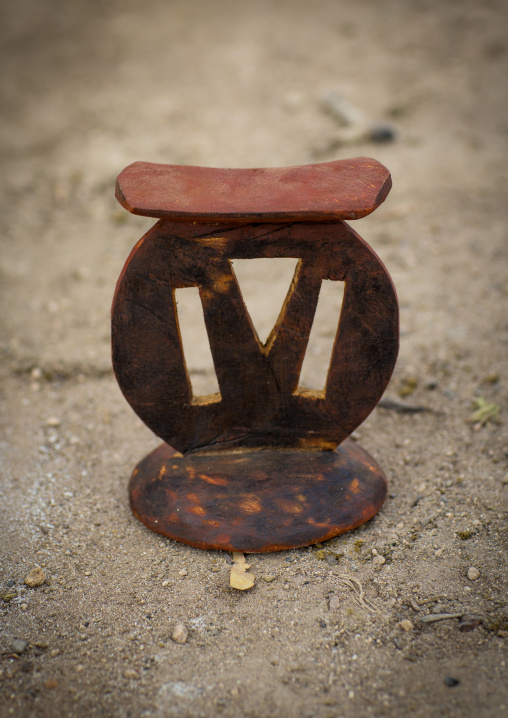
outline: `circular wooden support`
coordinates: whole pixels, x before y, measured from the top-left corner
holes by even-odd
[[[138,464],[131,478],[129,487],[132,512],[149,528],[167,537],[199,548],[249,552],[265,552],[300,547],[329,539],[362,524],[377,513],[386,496],[386,480],[379,466],[363,449],[349,439],[334,451],[250,450],[209,455],[200,453],[181,456],[166,444],[162,444]]]
[[[398,307],[395,291],[385,267],[369,246],[344,222],[301,222],[292,224],[194,225],[160,220],[133,249],[118,282],[112,309],[113,366],[122,392],[143,422],[172,447],[182,451],[243,446],[334,449],[368,417],[382,395],[391,376],[398,350]],[[279,318],[266,343],[260,343],[244,303],[230,260],[257,257],[294,257],[300,260]],[[177,288],[198,286],[220,393],[202,400],[193,396],[182,347],[174,294]],[[323,278],[345,282],[343,305],[324,392],[303,391],[297,386]]]

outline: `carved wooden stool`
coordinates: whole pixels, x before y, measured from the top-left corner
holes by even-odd
[[[386,495],[386,480],[377,463],[348,437],[376,406],[391,376],[398,351],[398,305],[392,281],[378,257],[344,221],[369,215],[386,197],[391,186],[390,172],[375,160],[361,158],[299,167],[233,170],[137,163],[126,168],[117,179],[117,199],[131,213],[161,218],[134,248],[119,278],[112,308],[113,363],[119,385],[128,402],[148,427],[166,442],[139,463],[130,480],[131,511],[151,530],[199,548],[262,552],[291,548],[326,540],[365,522],[378,511]],[[261,343],[246,309],[230,259],[290,257],[299,259],[282,311],[265,345]],[[175,289],[198,286],[220,394],[193,396],[183,353],[175,301]],[[343,303],[324,392],[299,389],[299,377],[323,279],[346,282]]]

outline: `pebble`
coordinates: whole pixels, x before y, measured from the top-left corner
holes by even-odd
[[[47,690],[51,690],[56,688],[58,687],[58,683],[57,681],[53,679],[50,679],[46,681],[44,685]]]
[[[41,567],[36,566],[24,579],[25,584],[31,588],[39,586],[45,583],[46,577]]]
[[[125,669],[123,672],[123,677],[130,680],[139,680],[139,675],[135,670],[131,669]]]
[[[444,684],[448,687],[452,687],[456,686],[460,684],[459,680],[453,677],[449,676],[446,676],[444,680]]]
[[[164,580],[162,583],[162,587],[167,587],[169,585],[170,581],[168,580]]]
[[[401,621],[400,621],[398,625],[403,630],[407,632],[408,632],[414,629],[414,625],[409,619],[405,619]]]
[[[444,613],[448,611],[446,611],[447,606],[445,604],[437,603],[430,609],[431,613],[438,614]]]
[[[373,125],[369,130],[369,137],[373,142],[380,143],[386,143],[394,141],[396,137],[396,131],[392,126],[388,125],[381,124],[379,125]]]
[[[178,572],[180,576],[187,576],[188,574],[188,569],[184,568]]]
[[[421,520],[421,524],[423,528],[435,522],[439,515],[437,512],[432,512],[432,513],[428,515]]]
[[[386,560],[384,556],[378,554],[374,556],[372,560],[372,564],[375,566],[382,566],[385,562]]]
[[[470,567],[467,572],[467,578],[472,581],[473,581],[477,580],[480,576],[480,571],[475,567]]]
[[[60,426],[61,422],[60,418],[54,417],[48,417],[46,421],[46,425],[52,427],[56,427]]]
[[[43,650],[44,650],[48,649],[49,645],[47,641],[45,639],[41,638],[37,638],[32,641],[31,642],[32,645]]]
[[[277,576],[273,574],[265,574],[261,577],[265,582],[270,583],[271,583],[276,580]]]
[[[329,598],[329,610],[332,611],[339,609],[340,605],[339,597],[335,594],[332,594]]]
[[[28,646],[28,641],[20,639],[14,639],[11,643],[10,647],[13,653],[15,653],[19,655],[23,654]]]
[[[186,627],[183,623],[177,623],[174,629],[171,637],[174,642],[181,645],[186,643],[188,636],[188,631]]]
[[[483,619],[478,616],[464,616],[459,622],[458,627],[461,632],[469,632],[473,630],[478,626],[482,625]]]
[[[20,608],[22,611],[26,611],[28,608],[28,604],[26,603],[22,603],[20,604]]]
[[[59,655],[60,654],[60,650],[61,649],[55,648],[50,651],[49,655],[53,658]]]

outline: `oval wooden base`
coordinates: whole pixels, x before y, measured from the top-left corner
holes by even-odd
[[[368,453],[348,438],[334,451],[310,451],[274,449],[236,451],[182,456],[166,444],[162,444],[139,463],[132,475],[129,486],[131,507],[134,515],[150,529],[172,539],[200,548],[247,552],[266,552],[299,547],[326,540],[362,524],[377,513],[386,496],[386,479],[380,468]]]

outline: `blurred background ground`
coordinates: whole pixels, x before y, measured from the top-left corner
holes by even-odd
[[[506,561],[506,511],[508,507],[507,364],[507,144],[508,6],[501,0],[385,0],[212,1],[21,0],[1,6],[0,323],[2,426],[0,465],[0,716],[233,716],[325,718],[361,716],[501,716],[508,710]],[[353,225],[388,265],[401,303],[401,353],[387,396],[428,409],[413,415],[378,407],[355,436],[387,471],[390,495],[380,514],[366,526],[317,547],[249,558],[257,585],[245,594],[228,589],[229,555],[192,549],[152,534],[131,516],[125,488],[134,464],[159,443],[134,415],[118,390],[110,366],[109,310],[116,279],[133,244],[153,222],[126,214],[114,200],[114,178],[134,160],[231,167],[279,166],[371,155],[390,168],[395,186],[383,207]],[[341,144],[337,121],[322,109],[321,96],[335,91],[375,121],[397,128],[394,142]],[[23,579],[38,564],[47,578],[43,586],[28,588]],[[477,400],[499,407],[482,418],[470,420]],[[198,352],[190,364],[196,387],[206,377]],[[189,630],[185,645],[170,637],[179,621]],[[358,606],[352,577],[362,584],[369,606]],[[313,359],[315,372],[327,362],[319,350]],[[445,613],[459,616],[428,623],[426,617]]]

